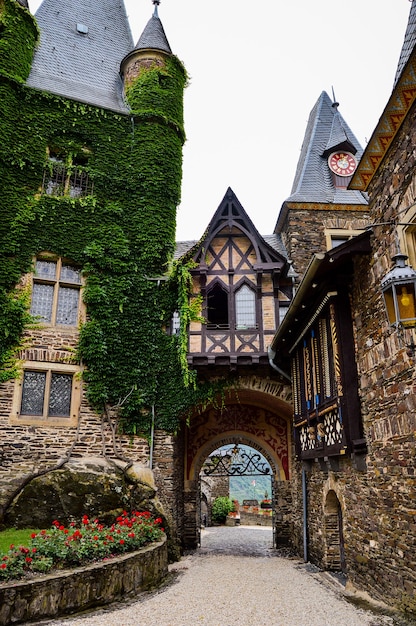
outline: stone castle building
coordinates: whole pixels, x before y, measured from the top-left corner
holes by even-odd
[[[4,0],[0,4],[0,173],[2,183],[0,233],[0,523],[43,525],[52,519],[83,515],[86,508],[98,515],[150,502],[136,488],[146,482],[153,504],[164,510],[171,546],[198,546],[201,511],[201,467],[212,452],[224,444],[246,445],[263,453],[273,471],[274,544],[290,543],[304,558],[325,569],[344,572],[349,586],[415,616],[416,557],[415,412],[414,281],[415,254],[415,188],[416,2],[412,2],[407,32],[391,97],[364,151],[340,112],[340,106],[323,91],[311,111],[290,197],[283,203],[273,235],[261,236],[238,199],[238,190],[227,189],[200,242],[175,242],[175,216],[180,197],[185,68],[172,52],[156,8],[135,46],[122,1],[44,0],[34,18],[24,1]]]

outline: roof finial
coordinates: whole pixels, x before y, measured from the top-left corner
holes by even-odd
[[[160,4],[160,0],[152,0],[153,3],[155,8],[154,9],[154,17],[158,17],[158,8],[157,8]]]
[[[332,85],[332,90],[333,100],[332,107],[337,109],[339,106],[339,102],[336,101],[335,92],[334,93],[334,88]]]

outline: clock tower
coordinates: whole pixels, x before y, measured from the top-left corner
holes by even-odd
[[[307,126],[291,194],[283,204],[274,231],[282,237],[296,273],[302,275],[309,263],[312,254],[326,251],[343,242],[362,231],[368,223],[367,199],[365,194],[347,189],[363,151],[360,144],[339,111],[339,104],[331,100],[326,92],[322,92],[311,112]]]

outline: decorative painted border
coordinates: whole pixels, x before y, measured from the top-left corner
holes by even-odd
[[[416,54],[413,52],[396,86],[372,135],[348,188],[354,190],[366,191],[378,168],[413,104],[416,98]]]

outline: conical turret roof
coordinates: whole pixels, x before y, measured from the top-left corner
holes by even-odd
[[[35,53],[31,71],[27,81],[28,86],[89,104],[123,112],[128,110],[123,100],[121,80],[119,74],[120,62],[134,46],[123,0],[64,0],[44,0],[35,15],[40,31],[40,43]]]
[[[155,8],[153,14],[140,37],[135,49],[139,50],[142,49],[157,49],[172,54],[172,52],[168,41],[161,21],[158,15],[157,6],[159,2],[155,2]]]

